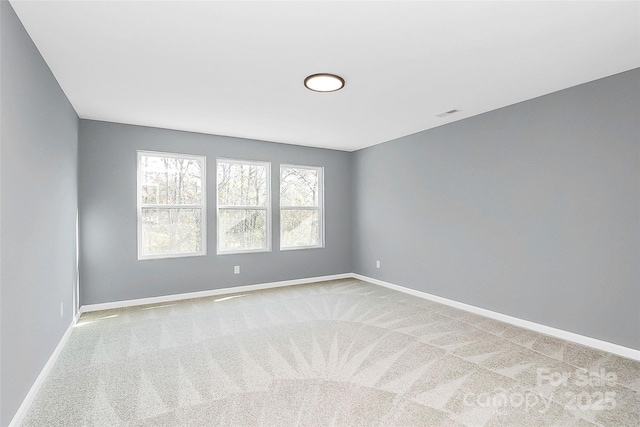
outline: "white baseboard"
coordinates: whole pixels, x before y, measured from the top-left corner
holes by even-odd
[[[79,313],[74,316],[72,321],[48,360],[28,392],[13,418],[9,423],[9,427],[15,427],[20,426],[39,391],[45,381],[67,342],[76,323],[79,317]]]
[[[538,332],[561,339],[615,354],[628,358],[640,361],[640,350],[633,349],[597,339],[536,323],[478,307],[401,286],[380,280],[353,273],[352,277],[358,279],[429,300],[447,305],[493,319]]]
[[[348,278],[355,278],[405,293],[454,307],[500,321],[562,339],[632,359],[640,361],[640,350],[633,349],[608,342],[529,321],[445,298],[380,280],[354,273],[340,274],[275,282],[224,288],[211,290],[121,301],[81,306],[79,314],[87,312],[175,301],[194,298],[205,297],[273,288]]]
[[[202,291],[177,294],[162,296],[95,304],[86,305],[80,306],[80,314],[88,312],[105,310],[128,307],[176,301],[180,300],[197,298],[252,291],[273,288],[305,284],[324,281],[351,278],[354,276],[350,273],[315,277],[282,281],[232,287]]]
[[[349,278],[354,278],[375,284],[408,294],[464,310],[493,319],[562,339],[640,361],[640,351],[604,341],[551,327],[463,303],[354,273],[341,274],[249,285],[211,290],[121,301],[82,306],[63,336],[35,381],[9,425],[13,427],[21,424],[37,394],[69,338],[75,324],[82,313],[87,312],[175,301],[187,299],[220,295],[311,283]]]
[[[70,336],[74,326],[82,313],[87,312],[151,304],[218,295],[243,292],[288,286],[298,285],[331,280],[336,280],[354,277],[351,273],[340,274],[283,281],[258,284],[179,294],[122,301],[82,306],[63,336],[35,381],[10,423],[8,427],[16,427],[21,424],[36,396],[51,370]]]

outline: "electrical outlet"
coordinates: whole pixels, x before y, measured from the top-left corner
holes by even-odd
[[[60,304],[60,318],[62,318],[64,313],[64,309],[62,301]]]
[[[234,274],[240,274],[240,266],[234,266]]]
[[[376,262],[376,268],[380,268],[381,266],[381,264],[379,260],[377,261]]]

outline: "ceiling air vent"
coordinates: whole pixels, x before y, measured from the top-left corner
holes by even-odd
[[[442,118],[446,117],[453,114],[457,113],[461,110],[455,109],[453,109],[448,111],[435,115],[435,117]]]

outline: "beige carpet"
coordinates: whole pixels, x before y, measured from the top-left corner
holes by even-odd
[[[536,333],[357,280],[336,281],[83,314],[24,422],[24,426],[129,425],[206,426],[330,426],[406,425],[411,426],[640,426],[640,363]]]

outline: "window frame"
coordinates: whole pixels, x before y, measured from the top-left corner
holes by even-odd
[[[289,164],[282,163],[284,164],[280,164],[280,172],[279,179],[280,197],[282,193],[282,172],[283,168],[290,168],[314,170],[318,173],[318,187],[319,191],[318,198],[318,207],[306,206],[283,206],[280,198],[280,251],[286,251],[312,249],[320,249],[325,248],[325,223],[324,178],[324,167],[320,166],[316,166]],[[319,245],[283,247],[283,240],[282,214],[284,210],[318,210],[319,236]]]
[[[205,256],[207,255],[207,198],[206,155],[200,155],[143,150],[137,150],[137,249],[139,261],[161,259],[179,258]],[[181,159],[190,159],[202,162],[202,178],[201,201],[200,205],[190,204],[179,205],[175,204],[156,204],[142,203],[142,195],[143,175],[141,164],[141,160],[142,156]],[[143,249],[143,241],[142,212],[143,208],[168,208],[201,209],[200,251],[196,252],[182,253],[167,253],[155,255],[145,255]]]
[[[216,255],[226,255],[254,253],[272,252],[272,225],[271,184],[271,162],[221,157],[217,157],[216,162]],[[218,179],[218,168],[220,162],[248,165],[262,166],[266,166],[266,193],[265,206],[253,206],[225,205],[221,206],[219,202]],[[265,248],[257,249],[253,249],[222,251],[220,249],[220,209],[237,210],[266,210],[266,244]]]

